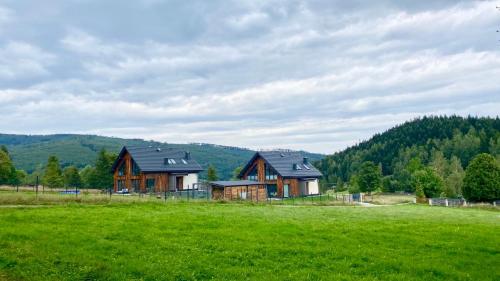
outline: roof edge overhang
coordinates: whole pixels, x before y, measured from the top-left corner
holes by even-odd
[[[118,165],[120,161],[123,157],[126,152],[128,151],[126,147],[127,146],[123,146],[123,147],[120,152],[118,156],[113,164],[111,169],[113,173],[116,170]]]
[[[283,177],[262,155],[258,152],[257,151],[254,155],[247,163],[241,171],[239,175],[237,176],[240,178],[242,178],[245,173],[247,172],[258,157],[262,158],[266,164],[270,166],[279,176]]]

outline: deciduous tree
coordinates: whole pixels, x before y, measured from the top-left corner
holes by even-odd
[[[495,158],[488,154],[484,153],[476,156],[471,162],[467,168],[465,174],[463,190],[463,194],[466,199],[473,201],[490,201],[500,199],[500,167]]]

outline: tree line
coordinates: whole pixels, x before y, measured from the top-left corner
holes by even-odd
[[[0,185],[10,185],[14,186],[25,185],[35,185],[37,182],[50,188],[60,188],[64,187],[73,188],[97,188],[106,189],[113,186],[113,177],[111,171],[112,166],[117,156],[116,154],[110,153],[103,149],[99,152],[97,157],[93,166],[88,165],[81,169],[73,165],[62,168],[59,159],[54,155],[48,156],[47,163],[43,166],[39,166],[30,174],[23,170],[16,169],[13,163],[9,153],[6,147],[2,146],[0,149]]]
[[[478,172],[472,172],[477,165],[471,165],[476,158],[484,167],[489,166],[491,179],[481,178],[489,183],[493,183],[498,181],[495,175],[500,159],[500,119],[494,118],[452,117],[426,117],[409,122],[389,130],[382,134],[378,134],[369,140],[328,157],[315,164],[323,173],[322,188],[328,188],[334,186],[339,190],[349,189],[353,191],[366,191],[379,190],[385,192],[402,192],[415,193],[419,196],[426,197],[436,197],[440,196],[454,198],[463,197],[478,200],[485,200],[500,199],[500,194],[494,195],[496,191],[487,196],[478,196],[468,193],[473,183],[479,181]],[[481,184],[487,186],[486,182]]]

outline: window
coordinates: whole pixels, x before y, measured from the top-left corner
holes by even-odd
[[[185,159],[181,159],[181,161],[184,162],[182,163],[187,165],[188,164],[186,160]]]
[[[302,168],[301,168],[300,164],[295,164],[296,170],[302,170]]]
[[[155,187],[155,179],[153,178],[151,178],[146,180],[146,185],[147,189],[149,192],[153,192]]]
[[[276,180],[277,178],[277,174],[274,169],[270,166],[266,164],[265,167],[265,176],[266,180]]]
[[[131,183],[132,190],[135,192],[140,192],[140,180],[132,180]]]
[[[267,185],[267,189],[268,195],[269,198],[273,198],[277,197],[277,185],[273,185],[275,184],[271,185]]]
[[[120,176],[124,176],[126,172],[126,164],[124,160],[120,165],[118,171],[118,175]]]
[[[247,180],[258,181],[257,170],[256,164],[248,174],[247,176]]]
[[[117,190],[120,191],[125,188],[125,181],[123,180],[118,180],[117,183]]]
[[[308,166],[309,165],[304,164],[303,166],[308,170],[312,169]]]
[[[132,168],[132,175],[135,176],[140,174],[140,170],[138,165],[137,164],[134,160],[131,160]]]
[[[176,161],[174,159],[170,158],[164,158],[164,165],[167,165],[176,164]]]
[[[287,184],[284,185],[283,197],[288,198],[289,196],[289,185]]]

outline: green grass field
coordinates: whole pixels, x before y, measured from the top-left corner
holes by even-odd
[[[367,208],[359,207],[249,205],[245,204],[190,203],[118,203],[95,205],[71,204],[17,207],[13,206],[0,206],[0,280],[275,280],[500,280],[500,212],[492,210],[446,208],[411,205]]]

